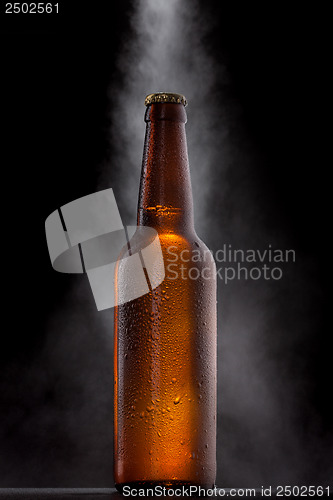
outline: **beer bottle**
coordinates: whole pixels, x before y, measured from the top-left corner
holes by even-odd
[[[159,485],[173,488],[177,486],[192,485],[210,488],[214,485],[216,470],[216,270],[212,255],[194,230],[193,205],[185,130],[186,116],[186,98],[179,94],[157,93],[146,96],[146,131],[138,208],[138,228],[148,226],[157,231],[163,255],[165,276],[161,284],[144,295],[115,307],[115,402],[114,471],[116,487],[121,491],[125,485],[145,488]],[[126,258],[122,255],[117,264],[115,280],[115,292],[116,296],[131,278]],[[134,239],[131,255],[139,251]]]

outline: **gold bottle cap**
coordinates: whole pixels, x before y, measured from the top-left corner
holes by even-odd
[[[154,103],[175,103],[182,104],[187,107],[187,101],[184,95],[179,94],[175,93],[161,92],[157,92],[159,93],[153,93],[146,96],[145,101],[145,105],[147,106]]]

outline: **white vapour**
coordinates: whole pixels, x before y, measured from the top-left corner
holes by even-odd
[[[124,43],[118,63],[120,77],[118,82],[113,82],[110,90],[112,107],[112,148],[115,153],[113,159],[117,165],[117,172],[122,172],[118,198],[123,201],[122,216],[132,223],[135,216],[145,127],[143,118],[145,110],[144,99],[147,94],[160,91],[183,93],[189,102],[187,110],[189,121],[187,127],[192,180],[196,212],[202,214],[209,190],[208,174],[212,167],[212,155],[206,151],[216,151],[216,134],[212,133],[219,118],[220,109],[217,105],[216,86],[216,78],[221,71],[204,47],[203,39],[207,30],[207,22],[203,19],[196,1],[172,0],[139,0],[131,17],[132,37]],[[199,230],[201,217],[197,217],[197,224]],[[118,179],[114,177],[113,182],[118,183]],[[223,139],[220,132],[218,140]],[[112,169],[107,174],[112,176]]]

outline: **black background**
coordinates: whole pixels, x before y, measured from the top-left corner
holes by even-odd
[[[116,3],[60,4],[60,15],[39,16],[2,15],[1,88],[2,231],[3,237],[2,286],[0,455],[0,486],[112,486],[112,430],[96,439],[96,443],[105,442],[100,450],[87,446],[89,457],[77,463],[84,446],[75,451],[76,442],[61,427],[61,418],[40,421],[38,408],[47,407],[51,413],[64,404],[57,376],[40,361],[45,345],[45,335],[50,317],[62,310],[63,299],[79,277],[57,274],[51,268],[45,242],[44,223],[47,216],[64,203],[94,191],[103,162],[113,154],[110,140],[109,87],[112,80],[117,78],[116,56],[128,32],[131,2],[124,1]],[[237,102],[242,110],[240,119],[257,158],[255,180],[261,186],[263,206],[272,221],[283,229],[295,248],[316,262],[317,274],[308,276],[307,287],[315,290],[313,308],[316,326],[311,337],[306,337],[299,355],[304,357],[311,388],[303,395],[317,416],[318,432],[324,440],[330,440],[332,425],[331,387],[332,383],[329,278],[331,256],[329,238],[331,223],[329,216],[330,196],[327,119],[326,68],[328,64],[326,20],[327,13],[317,8],[267,6],[210,1],[204,7],[212,12],[216,21],[205,41],[217,60],[225,65],[230,75],[229,98]],[[104,404],[105,413],[94,420],[94,414],[90,415],[89,433],[94,441],[94,429],[111,417],[112,407],[109,399]],[[75,387],[69,387],[65,407],[75,416]],[[97,377],[102,385],[112,374],[112,367],[105,364]],[[99,322],[111,319],[110,312],[105,312],[90,326],[97,329]],[[311,432],[304,414],[304,433]],[[316,457],[316,468],[320,467],[321,457]]]

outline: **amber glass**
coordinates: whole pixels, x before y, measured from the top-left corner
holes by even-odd
[[[215,264],[208,249],[195,233],[193,221],[193,204],[185,133],[186,113],[183,104],[165,103],[153,103],[146,108],[146,133],[138,208],[138,226],[152,226],[158,233],[164,257],[165,278],[159,286],[143,296],[115,308],[115,408],[114,471],[116,487],[121,491],[124,485],[133,485],[137,487],[195,485],[210,488],[214,485],[216,470],[216,291]],[[120,288],[130,279],[125,259],[119,259],[116,274],[116,297]],[[141,250],[135,247],[135,237],[131,252]]]

